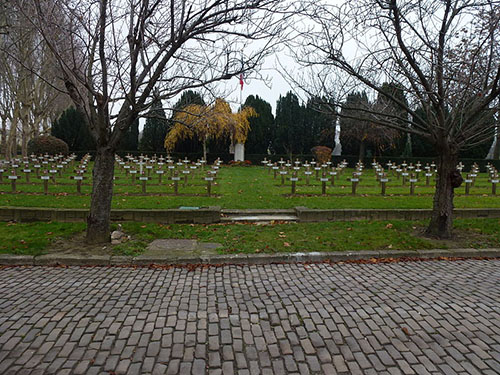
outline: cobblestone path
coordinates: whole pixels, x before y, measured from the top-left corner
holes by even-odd
[[[500,261],[470,261],[435,261],[381,264],[342,264],[239,266],[188,269],[108,268],[68,268],[20,267],[0,269],[0,374],[329,374],[477,374],[492,375],[500,373]]]

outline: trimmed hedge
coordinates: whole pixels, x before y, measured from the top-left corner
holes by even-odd
[[[48,135],[43,136],[35,137],[28,142],[28,153],[30,154],[41,155],[46,154],[53,155],[60,154],[67,155],[69,152],[69,148],[66,142],[58,138]]]

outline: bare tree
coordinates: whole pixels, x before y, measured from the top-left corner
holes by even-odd
[[[87,221],[87,242],[94,243],[109,241],[110,212],[113,192],[114,153],[124,133],[139,116],[147,111],[151,104],[153,87],[158,89],[160,99],[170,99],[186,89],[204,87],[255,68],[266,54],[270,52],[286,18],[273,14],[284,9],[284,2],[276,0],[172,0],[85,0],[76,2],[69,0],[17,0],[18,10],[22,12],[25,3],[33,4],[37,13],[33,23],[53,53],[62,70],[66,89],[78,109],[84,114],[97,148],[93,173],[93,185],[90,212]],[[242,63],[241,54],[243,49],[245,56]]]
[[[498,109],[495,104],[500,94],[500,55],[499,38],[500,2],[492,0],[358,0],[346,2],[340,6],[311,3],[308,14],[311,23],[301,30],[294,49],[297,60],[311,72],[307,77],[313,77],[311,91],[322,91],[335,96],[342,107],[342,98],[349,92],[364,90],[383,96],[401,109],[405,116],[370,108],[365,111],[373,123],[422,136],[432,144],[438,153],[438,174],[431,221],[427,229],[428,235],[446,238],[452,237],[452,218],[454,190],[462,181],[456,169],[458,153],[491,139],[494,125],[492,117]],[[407,103],[383,88],[383,82],[394,82],[403,87]],[[427,118],[423,120],[416,110],[422,107]]]
[[[1,5],[1,19],[5,19],[4,26],[5,33],[0,33],[0,114],[2,121],[2,148],[7,158],[14,156],[17,152],[18,139],[20,138],[22,155],[26,157],[28,141],[42,131],[48,131],[50,119],[54,117],[67,107],[69,103],[69,97],[62,94],[58,88],[62,83],[57,77],[57,67],[54,63],[51,53],[27,18],[30,9],[24,9],[25,15]]]

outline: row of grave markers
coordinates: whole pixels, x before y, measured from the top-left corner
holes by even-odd
[[[186,159],[175,163],[171,159],[142,157],[138,160],[127,155],[128,162],[123,161],[120,157],[116,156],[116,162],[125,172],[126,176],[130,175],[132,184],[141,181],[142,191],[146,195],[146,183],[152,179],[153,168],[158,177],[160,186],[162,182],[162,176],[166,172],[170,175],[166,178],[172,182],[175,196],[179,194],[179,184],[183,180],[183,187],[187,186],[189,174],[194,179],[197,171],[206,169],[207,175],[200,178],[205,182],[208,196],[212,196],[212,187],[217,179],[217,174],[221,163],[218,158],[211,167],[205,167],[206,163],[203,159],[193,163]],[[30,175],[35,169],[37,178],[43,180],[44,194],[48,194],[48,182],[56,183],[56,176],[62,177],[62,173],[75,164],[75,154],[68,157],[60,155],[53,157],[46,155],[38,157],[34,156],[29,158],[17,159],[10,161],[0,161],[0,183],[3,183],[3,175],[7,170],[11,172],[5,177],[11,182],[12,193],[17,191],[17,181],[21,178],[19,171],[21,167],[26,179],[26,183],[30,183]],[[74,174],[69,178],[76,182],[77,193],[81,194],[82,181],[86,179],[87,168],[92,156],[86,154],[73,170]],[[163,165],[167,166],[166,170],[162,169]],[[49,168],[42,170],[43,165]],[[119,176],[113,178],[118,181]]]
[[[199,160],[192,162],[186,158],[177,162],[170,158],[156,157],[150,158],[141,156],[137,159],[129,155],[122,159],[116,155],[116,161],[120,169],[124,172],[126,176],[130,176],[131,182],[134,183],[138,180],[141,181],[143,193],[146,193],[146,183],[154,178],[152,175],[156,174],[158,178],[158,184],[162,184],[163,176],[167,175],[166,179],[172,181],[174,188],[174,194],[178,195],[179,184],[182,182],[183,187],[187,187],[189,178],[192,180],[199,178],[206,183],[207,195],[211,196],[212,187],[217,179],[217,173],[220,167],[221,162],[219,158],[210,166],[206,166],[206,160]]]
[[[278,173],[281,177],[281,186],[285,185],[285,178],[291,182],[291,193],[293,196],[296,192],[297,182],[301,179],[297,173],[301,172],[305,175],[305,185],[310,186],[310,179],[314,169],[315,172],[315,179],[321,182],[321,194],[326,195],[326,183],[329,181],[331,186],[335,186],[335,179],[342,175],[347,166],[347,162],[344,160],[335,167],[329,162],[322,164],[312,161],[303,163],[297,159],[295,162],[281,160],[273,163],[269,160],[265,159],[261,162],[268,170],[269,175],[272,170],[276,180]],[[437,172],[435,163],[428,163],[424,166],[419,162],[414,165],[404,162],[400,165],[390,162],[386,163],[387,169],[387,173],[380,164],[374,161],[371,165],[375,171],[376,180],[379,184],[381,188],[381,195],[386,195],[387,183],[391,181],[389,177],[391,175],[399,180],[402,180],[402,186],[406,186],[409,182],[410,195],[414,195],[416,185],[419,181],[421,175],[425,176],[425,186],[431,186],[431,178],[435,177]],[[352,177],[347,179],[351,182],[352,195],[355,195],[362,176],[364,167],[362,163],[358,162],[355,167]],[[469,196],[471,187],[473,187],[476,179],[479,174],[479,167],[475,162],[471,168],[465,179],[465,194]],[[496,186],[500,180],[498,173],[494,166],[488,163],[487,168],[490,177],[488,181],[492,184],[492,195],[496,195]],[[461,161],[457,166],[457,170],[462,172],[464,167]],[[292,177],[286,178],[287,175]]]
[[[18,159],[14,159],[11,161],[6,161],[4,160],[0,162],[0,183],[3,183],[3,174],[7,171],[11,172],[5,177],[10,181],[12,192],[17,192],[17,182],[22,176],[19,174],[24,172],[26,183],[30,183],[30,177],[34,170],[35,172],[35,178],[39,178],[43,183],[44,189],[44,193],[48,194],[48,181],[51,180],[55,183],[56,175],[62,177],[63,172],[72,167],[74,164],[76,156],[74,154],[67,156],[60,155],[52,156],[46,155],[37,157],[33,155],[28,158]],[[90,157],[89,155],[86,162],[85,156],[82,160],[82,162],[86,163]]]

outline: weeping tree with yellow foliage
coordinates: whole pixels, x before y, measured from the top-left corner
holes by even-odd
[[[167,151],[172,152],[177,142],[184,139],[195,137],[201,141],[203,145],[203,158],[207,161],[207,141],[214,139],[218,140],[228,138],[233,142],[238,143],[243,143],[246,141],[250,127],[249,118],[258,115],[252,107],[243,107],[238,113],[232,113],[230,106],[225,100],[218,98],[212,106],[207,106],[196,104],[191,104],[184,107],[176,112],[173,118],[174,125],[167,134],[164,144]]]

